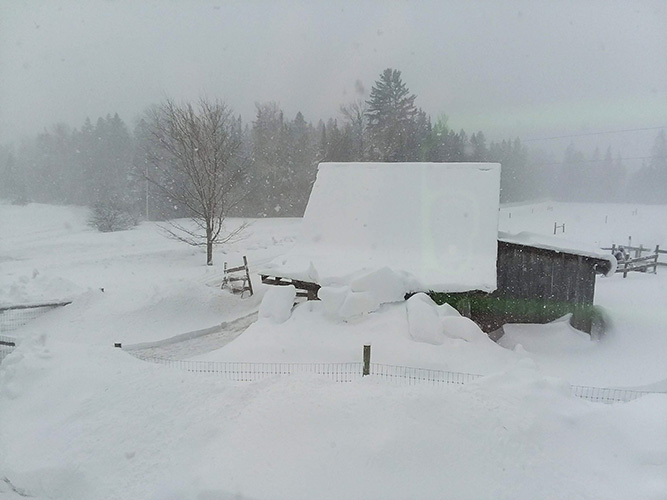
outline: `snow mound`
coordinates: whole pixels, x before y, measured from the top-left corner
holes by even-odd
[[[380,304],[374,295],[370,292],[364,291],[356,292],[349,290],[346,294],[343,302],[337,313],[343,320],[351,320],[370,313],[379,309]]]
[[[287,286],[279,286],[271,287],[266,291],[259,310],[259,317],[270,319],[276,323],[283,323],[289,319],[296,296],[296,288],[292,285]]]
[[[387,267],[384,267],[375,271],[363,274],[351,281],[349,289],[353,292],[369,292],[380,304],[384,303],[397,302],[404,300],[406,288],[409,286],[405,277]]]
[[[499,339],[498,343],[505,348],[514,350],[518,348],[530,353],[570,353],[585,350],[590,350],[594,345],[591,340],[590,336],[572,327],[569,321],[571,315],[569,314],[547,324],[507,324],[503,326],[504,335]]]
[[[62,302],[70,301],[85,290],[65,278],[42,273],[36,268],[30,273],[23,273],[12,276],[5,275],[0,283],[0,306],[4,306]]]
[[[563,379],[555,377],[549,377],[542,374],[535,363],[527,358],[520,358],[515,365],[502,372],[488,375],[470,383],[471,387],[479,388],[486,393],[496,395],[500,393],[515,394],[522,394],[522,397],[536,401],[549,399],[551,403],[566,400],[575,401],[576,397],[572,395],[570,384]]]
[[[325,305],[325,309],[330,316],[347,321],[357,319],[365,315],[378,310],[382,304],[398,302],[403,302],[410,278],[387,267],[373,271],[359,274],[356,278],[352,279],[349,285],[341,286],[323,287],[318,291],[318,296]]]
[[[492,342],[489,338],[480,328],[480,327],[469,318],[460,316],[451,316],[442,319],[442,326],[444,334],[450,338],[463,340],[467,342],[480,343],[487,342]]]
[[[475,343],[491,342],[487,335],[471,319],[461,316],[449,303],[441,306],[436,305],[430,297],[422,292],[412,296],[406,303],[409,336],[415,341],[438,345],[442,345],[446,338],[462,340]]]
[[[396,388],[367,377],[344,385],[317,377],[287,376],[254,383],[233,383],[205,373],[193,373],[138,361],[119,349],[45,341],[19,345],[10,365],[0,364],[0,389],[8,383],[13,387],[11,400],[0,392],[0,440],[2,447],[0,481],[5,477],[26,497],[61,500],[156,499],[212,500],[237,498],[286,500],[301,499],[381,498],[387,500],[418,498],[478,498],[664,499],[664,465],[667,459],[665,416],[667,399],[664,395],[646,396],[627,404],[601,405],[573,398],[564,381],[544,376],[527,360],[462,386],[432,387],[424,385]],[[5,484],[0,483],[0,497],[7,498]]]
[[[408,324],[408,331],[411,339],[417,342],[422,342],[430,344],[439,345],[443,344],[444,340],[444,335],[442,322],[436,305],[429,296],[423,293],[419,293],[414,295],[407,300],[406,305]]]

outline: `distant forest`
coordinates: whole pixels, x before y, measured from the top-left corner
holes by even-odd
[[[247,124],[239,115],[231,118],[231,131],[241,142],[237,159],[243,174],[240,181],[247,196],[228,215],[254,217],[276,217],[299,216],[303,214],[320,162],[384,161],[389,162],[498,162],[502,164],[500,202],[513,202],[546,198],[568,201],[667,203],[667,142],[664,130],[660,131],[642,167],[629,175],[619,152],[597,150],[587,155],[570,145],[559,162],[529,149],[517,138],[488,143],[482,130],[469,134],[463,130],[456,131],[444,116],[433,118],[415,105],[416,97],[402,80],[400,71],[387,68],[373,85],[368,99],[341,105],[339,117],[309,122],[300,111],[292,118],[286,117],[276,102],[257,103],[255,119]],[[76,130],[60,123],[19,144],[0,147],[0,197],[16,203],[35,202],[92,206],[101,202],[115,202],[137,216],[150,220],[187,216],[186,210],[148,182],[152,165],[148,160],[152,140],[146,117],[138,120],[132,131],[118,114],[110,114],[93,122],[88,119]]]

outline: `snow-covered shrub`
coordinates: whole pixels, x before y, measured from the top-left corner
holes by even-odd
[[[114,202],[100,202],[94,206],[88,222],[90,226],[95,228],[102,232],[110,232],[126,230],[137,225],[138,221],[136,217],[127,210],[121,204]]]

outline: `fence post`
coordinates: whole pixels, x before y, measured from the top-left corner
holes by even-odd
[[[643,245],[644,244],[640,244],[639,248],[636,251],[636,258],[640,258],[642,255],[643,250],[644,252]]]
[[[227,283],[227,262],[224,262],[223,267],[223,279],[221,285],[221,289],[225,289],[224,288]]]
[[[362,376],[366,376],[370,374],[370,368],[371,350],[371,346],[369,345],[364,345],[363,348],[363,367]]]
[[[557,225],[556,221],[555,223],[554,221],[554,227],[553,234],[556,235]]]
[[[657,274],[658,261],[659,255],[659,245],[656,245],[655,251],[654,266],[654,274]]]
[[[247,258],[244,254],[243,259],[243,260],[245,268],[246,278],[248,285],[248,287],[250,294],[251,297],[254,293],[251,280],[250,278],[248,265]]]

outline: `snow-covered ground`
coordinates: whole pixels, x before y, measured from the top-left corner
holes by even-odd
[[[601,405],[571,397],[568,384],[667,390],[667,267],[657,273],[598,278],[595,303],[606,309],[611,322],[605,336],[595,342],[561,322],[543,326],[511,326],[499,345],[477,335],[460,319],[440,310],[434,317],[448,328],[445,336],[432,337],[416,331],[416,324],[428,326],[429,304],[383,304],[377,311],[344,321],[321,303],[301,303],[283,323],[267,310],[239,336],[237,318],[253,318],[267,289],[255,278],[256,296],[242,299],[219,289],[223,261],[237,266],[247,254],[252,270],[289,251],[299,233],[299,219],[255,220],[243,241],[216,251],[213,268],[205,266],[204,253],[167,238],[155,223],[144,223],[130,231],[102,234],[87,227],[85,209],[31,204],[22,208],[0,203],[0,305],[71,300],[73,304],[48,313],[10,334],[19,339],[19,347],[0,364],[0,498],[108,499],[491,498],[663,499],[667,490],[667,395],[657,393],[625,404]],[[156,352],[182,358],[228,361],[359,362],[362,345],[371,343],[375,362],[489,375],[460,387],[391,387],[372,377],[343,385],[315,377],[295,376],[244,384],[148,363],[112,346],[114,342],[172,347]],[[667,207],[542,203],[502,207],[499,219],[502,232],[552,234],[554,222],[567,225],[564,237],[598,247],[615,242],[667,246]],[[178,345],[163,340],[204,328],[213,332]]]

